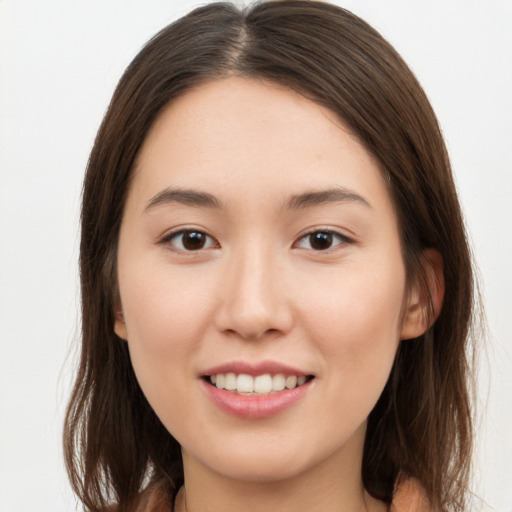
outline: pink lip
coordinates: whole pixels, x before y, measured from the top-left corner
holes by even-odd
[[[246,374],[253,376],[268,374],[274,375],[278,374],[289,375],[304,376],[309,374],[296,368],[272,361],[263,361],[255,364],[238,361],[221,364],[201,372],[201,376],[208,376],[215,375],[220,373],[225,374],[225,373]]]
[[[223,411],[240,418],[249,419],[255,419],[266,418],[277,414],[291,406],[303,397],[310,387],[312,381],[309,381],[304,384],[293,389],[286,389],[282,391],[273,392],[267,395],[244,395],[218,388],[202,379],[201,382],[204,389],[209,396]]]
[[[277,374],[305,376],[305,372],[277,362],[267,361],[255,364],[240,362],[225,363],[202,372],[200,381],[203,388],[207,394],[220,409],[229,414],[243,419],[259,419],[273,416],[290,407],[302,398],[311,387],[313,380],[308,381],[304,384],[295,388],[272,392],[266,395],[246,395],[218,388],[208,382],[204,377],[221,373],[227,373],[246,374],[254,376],[265,374]]]

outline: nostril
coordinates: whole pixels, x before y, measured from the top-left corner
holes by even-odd
[[[237,329],[232,328],[224,330],[224,333],[228,335],[228,336],[239,337],[248,341],[257,341],[267,337],[273,338],[272,337],[280,336],[281,332],[278,328],[273,328],[258,330],[254,329],[250,331],[248,327],[241,326]]]

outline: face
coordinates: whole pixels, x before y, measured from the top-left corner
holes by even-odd
[[[114,330],[128,343],[134,370],[144,393],[157,415],[183,448],[184,464],[229,477],[258,481],[292,477],[330,463],[359,466],[362,452],[366,421],[387,380],[400,339],[407,326],[406,279],[396,216],[377,163],[330,111],[281,86],[252,79],[228,78],[197,87],[173,102],[162,113],[146,139],[137,161],[123,217],[118,250],[119,316]]]

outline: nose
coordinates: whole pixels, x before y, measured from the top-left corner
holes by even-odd
[[[235,334],[246,340],[258,340],[270,334],[277,335],[289,332],[293,324],[293,311],[288,297],[289,293],[285,281],[284,270],[270,251],[260,250],[247,251],[226,261],[226,269],[222,279],[220,297],[215,319],[217,329],[225,333]]]

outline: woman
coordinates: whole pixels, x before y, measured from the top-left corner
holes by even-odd
[[[367,24],[350,13],[327,3],[289,1],[264,3],[241,11],[229,4],[214,4],[198,9],[157,34],[131,63],[119,84],[99,132],[89,162],[83,194],[81,257],[83,333],[82,358],[66,421],[66,458],[74,488],[87,509],[204,511],[209,510],[464,510],[471,443],[467,347],[473,299],[471,262],[449,162],[435,116],[418,82],[394,50]]]

